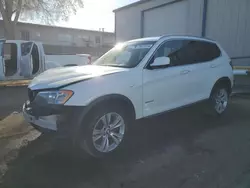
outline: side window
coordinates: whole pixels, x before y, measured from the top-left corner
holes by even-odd
[[[200,61],[203,62],[210,61],[215,59],[219,57],[221,54],[220,50],[217,45],[209,42],[200,42],[201,44],[202,54],[200,58]]]
[[[38,48],[36,44],[34,44],[31,52],[32,59],[33,61],[32,60],[33,65],[33,69],[32,74],[36,74],[39,70],[39,62],[40,64],[39,57],[39,53]]]
[[[217,58],[221,55],[221,52],[217,45],[213,43],[204,41],[188,40],[171,40],[173,41],[168,41],[161,45],[160,47],[155,53],[154,57],[150,60],[150,64],[153,63],[154,59],[158,57],[169,57],[170,59],[170,66],[176,66],[192,64],[200,63],[210,61]]]
[[[150,65],[154,60],[155,58],[160,57],[169,57],[170,59],[170,65],[172,66],[176,66],[190,64],[194,63],[194,58],[195,53],[194,49],[195,45],[194,41],[186,40],[171,40],[173,41],[168,41],[161,45],[161,46],[156,52],[154,56],[151,60]]]
[[[210,42],[200,41],[192,41],[189,47],[190,48],[190,52],[188,52],[192,55],[190,60],[190,64],[201,63],[213,60],[214,59],[219,57],[221,53],[220,50],[216,44]]]
[[[26,43],[22,43],[21,46],[21,55],[24,56],[28,54],[29,53],[30,53],[32,46],[33,42],[24,42]]]
[[[4,43],[3,49],[4,53],[5,71],[6,69],[5,76],[10,76],[14,75],[17,71],[17,45],[14,43]]]
[[[180,57],[182,57],[182,61],[187,61],[183,64],[192,64],[199,63],[200,61],[200,57],[202,56],[203,52],[202,53],[202,48],[199,41],[189,40],[191,41],[186,41],[186,42],[183,48],[184,49],[183,52],[184,50],[183,56]]]
[[[3,43],[4,42],[0,41],[0,56],[4,57],[3,56]]]
[[[185,40],[187,41],[183,41],[183,43],[182,48],[176,53],[178,53],[178,57],[181,65],[189,64],[193,64],[207,62],[219,57],[221,53],[220,50],[216,44],[210,42],[191,40]]]

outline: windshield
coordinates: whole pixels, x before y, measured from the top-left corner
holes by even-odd
[[[94,65],[107,66],[123,67],[128,68],[136,67],[145,56],[156,41],[141,41],[139,42],[131,42],[119,44],[115,46],[115,47],[105,54],[95,62],[93,63]]]

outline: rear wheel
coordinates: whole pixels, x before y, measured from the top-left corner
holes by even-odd
[[[217,91],[214,96],[215,106],[214,105],[215,110],[218,114],[222,114],[227,108],[228,104],[228,96],[229,98],[227,90],[224,88],[222,88],[218,90]]]
[[[228,106],[229,100],[229,93],[226,87],[221,86],[217,86],[213,91],[210,97],[209,106],[209,108],[210,114],[218,116],[222,115],[226,110]]]
[[[83,128],[83,133],[85,134],[84,138],[80,139],[80,146],[91,155],[95,157],[102,157],[114,152],[123,144],[126,135],[128,122],[128,118],[124,110],[116,106],[111,107],[104,109],[103,107],[94,111],[90,114],[89,120],[87,120],[87,124],[85,124],[86,128]]]

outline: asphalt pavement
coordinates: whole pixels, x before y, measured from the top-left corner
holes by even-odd
[[[0,185],[0,187],[37,188],[53,188],[57,187],[64,188],[115,188],[119,187],[140,188],[201,188],[250,188],[250,97],[240,97],[234,97],[231,102],[228,110],[221,118],[213,118],[204,115],[201,111],[200,106],[190,107],[166,114],[137,122],[135,126],[130,128],[130,133],[126,145],[119,151],[110,157],[102,159],[93,159],[87,155],[79,157],[61,153],[54,151],[50,145],[50,136],[43,135],[34,140],[27,143],[18,152],[7,164],[7,169]]]

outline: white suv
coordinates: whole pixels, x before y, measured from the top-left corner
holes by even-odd
[[[219,115],[226,110],[233,83],[233,73],[230,58],[217,42],[202,38],[186,36],[162,36],[164,37],[143,38],[122,43],[117,45],[91,65],[63,68],[58,68],[46,71],[34,79],[28,88],[29,101],[24,104],[23,111],[25,119],[35,127],[44,132],[50,130],[56,132],[55,136],[66,138],[75,147],[83,149],[95,157],[100,157],[116,150],[122,143],[127,134],[128,127],[132,125],[132,121],[175,109],[209,99],[208,106],[214,114]]]

